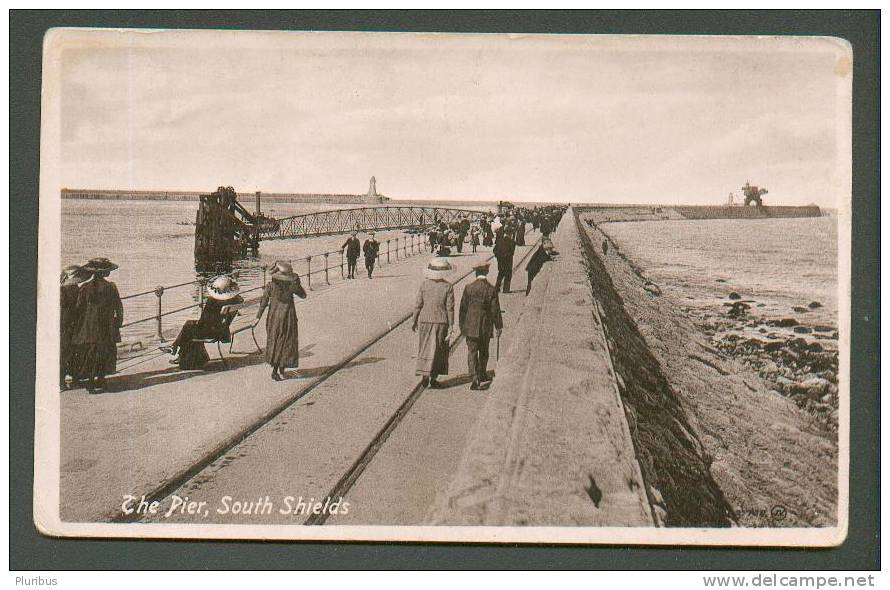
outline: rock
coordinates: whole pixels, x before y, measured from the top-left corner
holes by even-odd
[[[767,329],[763,327],[760,327],[758,331],[758,332],[762,333],[766,333],[767,331]]]
[[[644,289],[648,292],[656,296],[660,296],[662,293],[659,287],[655,284],[649,281],[644,284]]]
[[[775,381],[781,391],[788,391],[795,383],[791,380],[785,377],[780,375],[776,379]]]
[[[808,327],[804,326],[795,326],[792,330],[796,333],[804,334],[808,334],[812,332],[812,329]]]
[[[799,306],[796,306],[792,307],[792,310],[798,313],[808,313],[810,309],[803,307]]]
[[[796,319],[792,318],[784,318],[777,320],[771,320],[767,322],[768,325],[776,327],[791,327],[796,326],[800,323]]]
[[[821,402],[826,403],[830,403],[833,397],[831,393],[827,393],[821,397]]]
[[[822,307],[821,303],[817,301],[814,301],[810,303],[809,302],[808,307],[811,309],[816,309]]]
[[[767,306],[766,305],[765,303],[757,303],[757,305],[756,306],[760,308],[763,307]]]
[[[731,292],[728,297],[731,300],[739,300],[741,299],[741,295],[736,292]]]
[[[811,377],[799,383],[798,383],[793,386],[794,391],[798,391],[803,393],[810,399],[814,400],[819,399],[828,392],[831,384],[825,379],[818,377]]]
[[[815,332],[824,333],[831,332],[835,329],[831,326],[817,325],[812,327]]]

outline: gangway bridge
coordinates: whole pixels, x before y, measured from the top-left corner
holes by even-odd
[[[322,211],[277,219],[261,214],[257,203],[257,211],[253,213],[237,201],[237,196],[233,187],[219,187],[215,193],[201,196],[196,219],[195,236],[195,262],[197,268],[211,270],[227,264],[250,253],[257,255],[260,242],[266,240],[297,239],[349,233],[353,231],[374,231],[405,229],[421,229],[440,222],[450,223],[460,218],[466,218],[472,221],[480,218],[485,212],[477,210],[434,206],[378,205]]]
[[[420,228],[427,227],[440,222],[450,223],[462,217],[472,220],[480,218],[485,212],[476,210],[443,207],[385,205],[369,207],[360,207],[317,212],[276,219],[274,224],[268,224],[259,230],[259,240],[287,239],[322,236],[349,233],[355,231],[375,231]]]

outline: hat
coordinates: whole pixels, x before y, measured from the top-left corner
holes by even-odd
[[[277,261],[271,269],[272,274],[271,278],[278,281],[291,282],[299,280],[299,276],[293,272],[292,266],[289,262],[283,261]]]
[[[472,267],[474,270],[481,269],[489,269],[491,264],[489,259],[482,256],[478,256],[473,262]]]
[[[429,279],[434,280],[443,280],[452,271],[452,267],[448,260],[444,258],[434,258],[429,263],[427,267],[424,271],[424,276]]]
[[[98,257],[89,260],[82,268],[88,272],[107,271],[112,271],[120,267],[105,257]]]
[[[233,298],[239,295],[240,289],[236,281],[228,276],[223,275],[215,278],[209,283],[207,289],[209,296],[217,300],[225,301]]]

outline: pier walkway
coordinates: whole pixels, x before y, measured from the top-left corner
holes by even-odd
[[[372,280],[364,278],[339,283],[296,303],[300,326],[300,369],[290,371],[291,378],[276,383],[247,333],[238,335],[232,356],[225,349],[229,370],[224,370],[211,351],[211,361],[205,370],[183,371],[170,363],[166,355],[130,368],[109,378],[107,393],[91,396],[83,389],[61,392],[61,518],[66,521],[107,521],[119,517],[123,495],[166,494],[168,487],[187,479],[277,413],[319,385],[332,374],[347,375],[365,365],[380,364],[385,359],[358,355],[410,315],[423,269],[431,256],[418,255],[379,269]],[[410,345],[395,358],[394,368],[414,380],[414,350],[416,338],[408,326],[406,338]],[[354,428],[349,400],[344,398],[335,422],[325,426],[345,431]],[[451,256],[455,279],[471,271],[472,253]],[[358,395],[364,385],[360,379],[341,391],[341,395]],[[256,329],[261,347],[265,345],[264,321]],[[380,371],[364,378],[387,382],[387,374]],[[453,364],[452,374],[465,372],[464,359]],[[245,317],[235,322],[252,320],[256,306],[243,310]],[[517,262],[532,247],[517,247]],[[527,244],[534,244],[539,235],[529,231]],[[514,290],[524,289],[524,280],[516,279]]]

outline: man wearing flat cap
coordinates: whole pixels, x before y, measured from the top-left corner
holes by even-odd
[[[481,383],[491,381],[486,370],[489,354],[489,345],[493,332],[500,336],[503,327],[497,289],[488,282],[489,261],[480,258],[474,263],[475,280],[465,287],[461,299],[459,313],[459,326],[466,339],[468,354],[468,364],[469,372],[473,380],[470,389],[475,390],[481,389]]]

